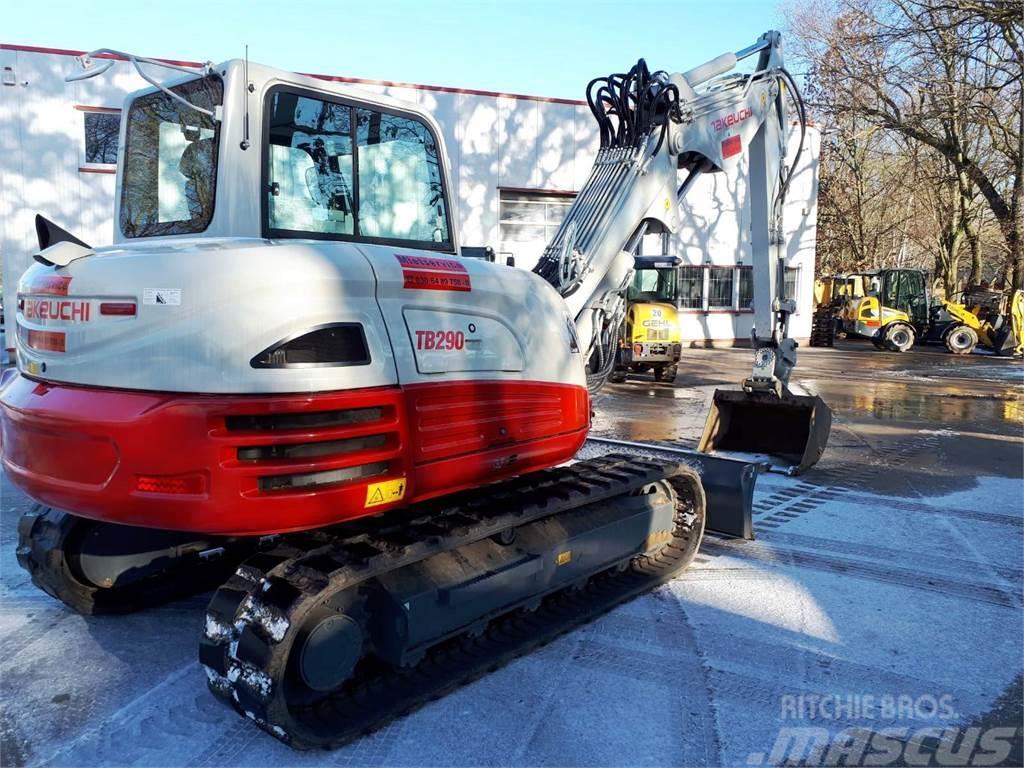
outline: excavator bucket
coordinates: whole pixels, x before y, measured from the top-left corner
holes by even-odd
[[[706,453],[718,451],[764,454],[787,463],[790,474],[798,474],[819,461],[826,446],[831,427],[831,411],[819,396],[785,394],[781,397],[768,393],[717,389],[698,449]]]

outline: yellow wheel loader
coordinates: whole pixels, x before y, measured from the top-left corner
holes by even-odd
[[[917,342],[942,343],[952,354],[969,354],[979,345],[1000,354],[1009,354],[1022,343],[1022,296],[1019,290],[1009,299],[1010,308],[1004,309],[1005,298],[995,294],[995,302],[973,304],[970,308],[963,303],[931,297],[927,290],[927,272],[915,269],[884,269],[822,279],[819,304],[828,308],[833,318],[833,331],[870,339],[878,349],[901,352],[909,351]]]

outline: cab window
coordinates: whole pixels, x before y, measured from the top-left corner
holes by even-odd
[[[669,269],[639,269],[635,272],[633,281],[628,290],[627,298],[631,301],[657,301],[674,303],[676,298],[676,283],[677,273],[675,268]]]
[[[220,123],[161,91],[136,98],[129,108],[126,120],[126,141],[120,205],[119,223],[125,238],[196,233],[204,231],[212,219],[215,200]],[[219,78],[207,77],[172,87],[172,91],[189,103],[210,111],[223,102],[223,84]]]
[[[278,90],[271,93],[268,104],[268,133],[265,211],[268,234],[275,237],[309,237],[403,243],[440,250],[451,250],[451,238],[437,143],[427,126],[416,119],[375,110],[363,109],[311,95]]]

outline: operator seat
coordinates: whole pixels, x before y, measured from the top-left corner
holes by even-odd
[[[182,154],[179,164],[179,171],[187,179],[185,187],[186,202],[192,219],[199,219],[209,215],[212,209],[215,158],[214,153],[215,144],[214,137],[191,141]]]

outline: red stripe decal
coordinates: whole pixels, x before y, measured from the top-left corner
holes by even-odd
[[[394,254],[402,267],[404,280],[404,288],[416,290],[440,290],[468,292],[472,290],[470,277],[464,264],[456,260],[443,258]]]
[[[26,294],[41,295],[67,296],[69,291],[69,285],[72,277],[56,275],[44,275],[35,278],[32,282],[25,284],[22,293]]]
[[[27,345],[39,351],[66,352],[65,343],[66,339],[65,334],[61,332],[47,331],[29,330],[27,336]]]
[[[741,152],[741,138],[738,134],[724,139],[721,144],[723,158],[728,158],[738,154]]]
[[[465,265],[459,261],[453,259],[432,257],[395,254],[396,258],[403,268],[411,268],[452,272],[467,273]]]
[[[403,270],[404,278],[404,288],[418,290],[443,290],[468,292],[472,290],[469,276],[448,273],[414,270]]]

